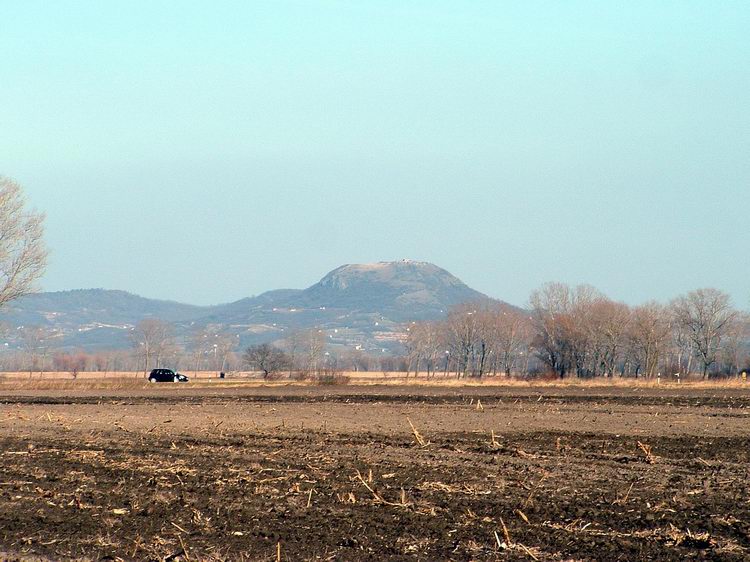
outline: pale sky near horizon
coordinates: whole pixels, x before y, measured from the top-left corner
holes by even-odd
[[[238,2],[0,0],[0,173],[21,182],[32,205],[46,213],[51,262],[41,285],[44,290],[104,287],[197,304],[228,302],[275,288],[305,288],[340,264],[411,258],[433,262],[488,295],[524,305],[531,290],[549,280],[592,284],[613,298],[634,304],[653,299],[664,301],[698,287],[712,286],[730,292],[737,307],[750,308],[750,3],[744,1],[512,2],[285,0]]]

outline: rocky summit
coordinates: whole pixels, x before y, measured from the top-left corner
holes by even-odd
[[[330,272],[316,284],[297,295],[296,301],[301,305],[331,307],[366,313],[380,313],[393,320],[406,321],[437,318],[453,305],[474,300],[488,299],[486,295],[472,289],[447,271],[431,263],[406,260],[400,261],[344,265]]]

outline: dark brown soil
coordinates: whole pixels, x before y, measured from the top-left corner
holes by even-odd
[[[741,392],[595,390],[596,395],[553,389],[416,389],[223,391],[144,390],[131,396],[41,393],[0,397],[0,557],[30,559],[157,560],[411,560],[747,560],[750,556],[750,436],[747,426],[750,398]],[[420,447],[409,422],[429,444]]]

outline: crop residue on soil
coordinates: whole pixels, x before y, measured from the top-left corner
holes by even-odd
[[[43,559],[338,560],[396,559],[411,560],[746,560],[750,555],[750,435],[745,431],[745,402],[736,397],[650,395],[641,403],[617,392],[601,400],[581,401],[566,395],[506,395],[451,400],[390,398],[385,396],[323,400],[318,396],[254,400],[249,396],[216,395],[166,400],[78,399],[71,395],[60,403],[5,396],[0,411],[0,555]]]

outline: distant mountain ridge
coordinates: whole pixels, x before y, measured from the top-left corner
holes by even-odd
[[[17,317],[28,324],[38,324],[46,318],[50,312],[62,315],[71,320],[83,322],[95,320],[101,314],[110,323],[134,323],[147,316],[157,316],[166,321],[178,321],[203,315],[209,307],[201,307],[172,301],[144,298],[122,290],[92,289],[77,289],[66,291],[35,293],[11,303],[8,309],[0,313],[0,318],[8,315],[12,318]]]
[[[128,347],[128,332],[139,321],[150,316],[173,323],[178,337],[203,326],[239,334],[243,344],[282,339],[297,330],[315,327],[331,331],[331,344],[374,349],[396,345],[408,322],[441,318],[454,305],[466,302],[488,300],[487,296],[469,287],[449,272],[431,263],[408,260],[364,264],[346,264],[328,273],[318,282],[304,290],[288,289],[275,290],[227,304],[211,306],[197,306],[170,301],[143,298],[121,290],[88,289],[34,294],[20,299],[0,313],[0,320],[11,327],[35,325],[50,328],[57,332],[64,347],[78,347],[86,349]]]

